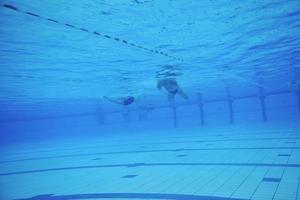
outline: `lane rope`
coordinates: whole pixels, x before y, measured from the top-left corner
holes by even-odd
[[[62,25],[68,28],[72,28],[73,29],[92,34],[96,36],[112,40],[116,42],[122,43],[126,45],[156,54],[163,56],[180,61],[183,61],[183,59],[170,55],[168,53],[161,51],[153,49],[131,42],[128,41],[124,39],[116,37],[96,31],[85,29],[87,28],[79,27],[69,23],[65,23],[58,20],[42,16],[38,14],[27,11],[24,11],[20,9],[13,5],[6,4],[2,4],[2,7],[11,10],[31,16],[39,19],[48,21],[53,23]]]

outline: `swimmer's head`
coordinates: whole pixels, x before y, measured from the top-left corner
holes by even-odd
[[[128,96],[127,99],[132,102],[136,99],[132,96]]]

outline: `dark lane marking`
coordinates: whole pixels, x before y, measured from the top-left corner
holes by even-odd
[[[105,155],[122,154],[126,154],[145,153],[166,152],[170,152],[191,151],[212,151],[233,150],[269,150],[282,149],[286,149],[291,150],[300,149],[300,147],[244,147],[240,148],[238,147],[236,148],[205,148],[185,149],[186,148],[178,149],[167,149],[147,150],[142,150],[122,151],[110,152],[96,153],[76,154],[65,155],[53,156],[38,157],[21,159],[9,160],[0,161],[1,164],[6,163],[18,162],[25,161],[41,160],[48,159],[58,158],[79,157],[89,156],[100,155]]]
[[[295,144],[297,142],[294,141],[290,141],[292,142],[284,142],[287,144]]]
[[[215,163],[211,162],[213,163],[142,163],[122,164],[100,165],[77,166],[71,167],[50,168],[46,169],[39,169],[22,171],[8,172],[4,173],[0,173],[0,176],[16,175],[23,174],[27,174],[38,173],[56,171],[74,170],[83,169],[107,168],[132,167],[146,167],[167,166],[244,166],[249,167],[253,166],[258,167],[274,167],[295,168],[300,168],[300,164],[285,164],[259,163]]]
[[[122,178],[134,178],[138,176],[139,175],[126,175],[124,176],[120,177]]]
[[[91,159],[94,160],[102,160],[104,158],[93,158],[95,159]]]
[[[283,157],[288,157],[292,155],[290,154],[278,154],[278,156]]]
[[[188,155],[182,154],[178,155],[175,157],[186,157]]]
[[[135,3],[140,4],[149,3],[154,1],[152,0],[134,0]]]
[[[50,194],[40,195],[29,198],[17,199],[20,200],[63,200],[84,199],[99,199],[103,198],[105,199],[110,198],[114,198],[118,199],[122,198],[127,199],[154,199],[175,200],[247,200],[239,198],[221,197],[206,196],[198,195],[179,194],[157,193],[92,193],[90,194],[82,194],[62,195],[58,195]]]
[[[145,163],[135,163],[126,165],[128,167],[137,167],[145,165]]]
[[[261,181],[268,182],[280,182],[281,180],[281,178],[263,178],[263,180]]]

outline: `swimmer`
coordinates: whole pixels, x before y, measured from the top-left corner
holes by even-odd
[[[177,82],[174,78],[165,78],[167,79],[162,79],[158,81],[157,86],[157,87],[160,91],[162,87],[164,87],[168,94],[168,100],[169,102],[173,102],[176,94],[177,94],[183,98],[187,100],[188,98],[188,97],[179,86]]]
[[[114,103],[126,106],[131,105],[134,101],[135,103],[135,98],[133,96],[129,96],[121,98],[115,99],[109,98],[105,96],[102,97],[109,101],[113,103]]]
[[[294,81],[290,81],[288,84],[288,87],[290,91],[296,93],[300,92],[300,81],[296,80],[292,80]]]

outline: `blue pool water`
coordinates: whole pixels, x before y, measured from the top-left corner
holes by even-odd
[[[231,1],[219,0],[90,0],[83,1],[49,0],[36,1],[0,0],[0,200],[24,199],[28,200],[111,199],[165,199],[188,200],[195,199],[222,200],[226,199],[283,200],[300,200],[300,0]]]

